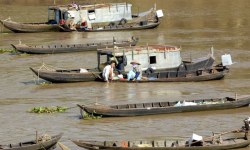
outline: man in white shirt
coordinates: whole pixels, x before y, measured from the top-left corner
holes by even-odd
[[[113,71],[115,67],[116,63],[115,61],[111,61],[109,65],[108,63],[107,67],[106,65],[104,69],[103,68],[102,76],[104,80],[104,81],[109,82],[109,80],[113,80],[113,73],[114,75]]]

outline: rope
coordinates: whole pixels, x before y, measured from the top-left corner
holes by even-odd
[[[52,71],[56,71],[57,69],[58,68],[48,65],[47,65],[43,62],[41,66],[40,66],[38,70],[37,79],[34,79],[36,84],[40,83],[39,82],[40,74],[40,70],[45,70]]]

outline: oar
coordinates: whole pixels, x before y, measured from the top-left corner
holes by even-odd
[[[63,144],[59,142],[58,143],[59,147],[63,150],[70,150],[68,147]]]

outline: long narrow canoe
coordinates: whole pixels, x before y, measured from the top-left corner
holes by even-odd
[[[128,24],[123,25],[107,26],[92,28],[94,29],[83,30],[81,31],[90,32],[96,32],[111,31],[116,31],[131,30],[137,30],[150,29],[157,28],[155,27],[159,26],[160,22],[150,22],[145,25],[138,24],[128,25],[130,24],[126,25]]]
[[[127,46],[134,46],[137,44],[138,40],[138,38],[136,38],[132,37],[131,40],[125,40],[113,42],[115,41],[111,40],[113,41],[101,42],[88,43],[82,44],[59,44],[43,45],[33,46],[29,46],[25,44],[15,44],[17,45],[11,44],[11,45],[14,49],[18,51],[23,53],[34,54],[48,54],[63,53],[78,52],[91,51],[95,51],[99,48],[110,48],[116,46],[120,47]]]
[[[5,27],[10,30],[17,33],[24,33],[41,32],[58,31],[62,30],[61,29],[61,27],[59,25],[46,23],[22,23],[16,22],[9,20],[0,20],[0,23],[2,23],[4,27]]]
[[[228,71],[227,69],[217,69],[219,70],[214,69],[208,70],[200,70],[191,72],[181,71],[176,72],[168,71],[160,71],[148,74],[146,73],[142,74],[146,77],[144,79],[135,81],[128,81],[125,79],[120,79],[114,80],[111,82],[124,82],[133,83],[160,82],[199,82],[204,81],[217,80],[221,79],[225,76]],[[50,70],[30,68],[32,72],[38,76],[40,78],[48,81],[54,83],[60,83],[77,82],[98,81],[103,81],[101,76],[101,72],[97,69],[88,69],[84,72],[81,72],[81,69],[62,70],[58,70],[50,69]]]
[[[113,117],[139,116],[148,115],[164,114],[177,113],[189,112],[202,111],[214,110],[231,109],[248,106],[250,103],[250,95],[244,95],[242,96],[236,98],[236,99],[232,97],[218,98],[212,99],[202,99],[182,101],[164,102],[160,102],[138,103],[131,104],[113,105],[109,106],[103,105],[95,105],[91,106],[79,105],[80,104],[76,105],[79,106],[82,118],[84,118],[86,113],[83,112],[87,112],[89,114],[93,114],[94,116]]]
[[[237,149],[247,147],[250,143],[250,139],[245,139],[245,137],[234,137],[230,138],[222,139],[221,141],[215,140],[209,139],[211,140],[204,140],[201,145],[194,145],[188,146],[188,141],[182,140],[168,140],[170,139],[164,140],[147,140],[127,141],[126,140],[120,141],[91,141],[77,140],[73,140],[73,144],[74,142],[77,146],[90,150],[220,150]]]
[[[60,139],[62,137],[62,133],[55,136],[52,136],[50,140],[41,141],[40,143],[40,141],[36,142],[36,140],[29,141],[25,142],[21,142],[17,144],[0,145],[0,149],[3,150],[50,150],[55,148],[57,143]]]

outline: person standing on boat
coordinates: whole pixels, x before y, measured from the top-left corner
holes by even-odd
[[[134,60],[133,62],[132,60],[130,64],[132,64],[132,70],[128,72],[130,73],[127,74],[127,79],[128,81],[133,80],[141,80],[142,72],[141,68],[140,67],[140,63]]]
[[[104,80],[104,81],[109,82],[109,80],[113,80],[114,73],[113,72],[116,65],[116,61],[113,60],[109,63],[111,64],[106,65],[104,69],[103,68],[102,76]]]

